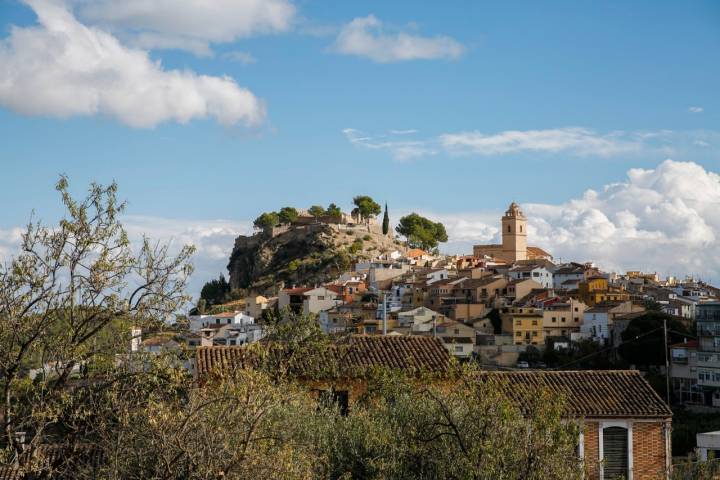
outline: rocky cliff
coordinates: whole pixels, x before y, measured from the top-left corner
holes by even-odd
[[[239,236],[235,241],[228,265],[231,287],[271,295],[284,286],[299,285],[316,285],[333,280],[343,272],[351,269],[354,262],[363,259],[370,259],[403,247],[392,239],[367,226],[357,226],[353,228],[322,223],[304,225],[273,232],[260,232],[250,236]]]

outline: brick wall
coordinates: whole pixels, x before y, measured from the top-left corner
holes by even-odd
[[[633,480],[640,480],[660,479],[665,478],[666,454],[666,443],[665,441],[662,422],[639,422],[633,424],[633,433],[634,473]]]
[[[599,447],[598,428],[599,424],[596,422],[589,422],[584,424],[584,455],[586,478],[590,480],[597,480],[599,477],[599,463],[598,459],[599,455]]]
[[[652,480],[665,478],[666,456],[666,444],[664,434],[663,421],[655,422],[634,422],[632,427],[633,431],[633,480]],[[584,428],[584,449],[586,478],[590,480],[599,480],[599,437],[598,432],[599,422],[591,421],[586,421]]]

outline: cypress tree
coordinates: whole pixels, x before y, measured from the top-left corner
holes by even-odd
[[[383,215],[382,231],[383,235],[387,235],[389,231],[389,216],[387,206],[387,202],[385,205],[384,217]]]

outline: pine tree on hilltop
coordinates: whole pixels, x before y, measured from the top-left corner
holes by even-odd
[[[387,235],[389,231],[389,216],[387,207],[387,203],[386,202],[382,225],[382,231],[383,235]]]

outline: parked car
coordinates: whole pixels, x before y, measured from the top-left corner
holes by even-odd
[[[529,368],[529,363],[526,361],[518,361],[516,365],[517,368],[522,368],[526,369]]]
[[[532,364],[532,368],[537,369],[546,369],[547,367],[546,363],[542,362],[537,362]]]

